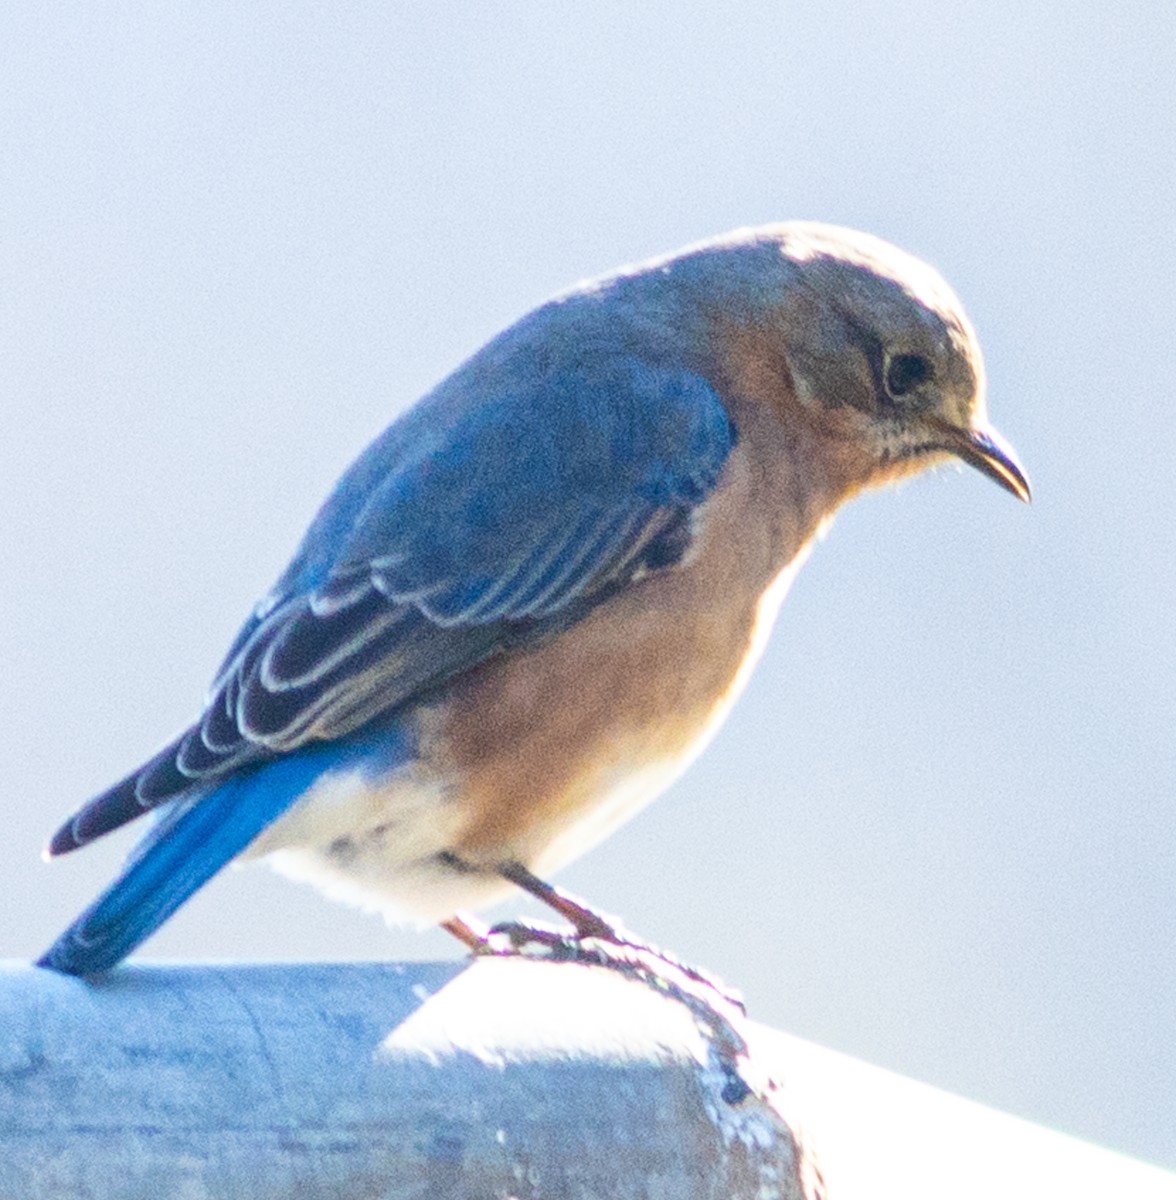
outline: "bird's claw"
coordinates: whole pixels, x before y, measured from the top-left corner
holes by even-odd
[[[746,1016],[746,1008],[741,994],[712,973],[685,963],[673,955],[642,940],[620,926],[597,915],[595,924],[588,930],[581,928],[571,931],[545,923],[514,920],[498,923],[481,931],[478,944],[470,947],[474,954],[501,957],[520,956],[617,968],[640,965],[641,974],[648,976],[659,974],[658,966],[670,968],[673,974],[713,992],[724,1002]]]

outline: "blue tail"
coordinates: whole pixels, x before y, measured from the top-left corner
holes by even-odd
[[[228,779],[219,789],[202,797],[177,799],[132,855],[121,875],[57,940],[37,964],[71,975],[95,974],[109,969],[151,935],[177,908],[237,854],[298,797],[298,793],[256,788],[253,774]]]
[[[37,964],[70,975],[93,975],[111,968],[152,934],[187,899],[305,793],[318,776],[349,761],[364,759],[376,769],[389,769],[403,761],[408,745],[386,729],[378,738],[360,738],[310,747],[229,778],[213,789],[179,797],[160,812],[160,819],[130,856],[121,875],[54,943]]]

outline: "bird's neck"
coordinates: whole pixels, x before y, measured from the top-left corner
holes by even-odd
[[[726,336],[726,350],[718,364],[717,379],[739,437],[738,445],[750,478],[748,501],[771,532],[775,564],[780,570],[817,537],[840,506],[870,482],[871,466],[862,461],[862,452],[852,444],[829,436],[816,425],[795,395],[790,371],[782,354],[767,352],[748,338]]]

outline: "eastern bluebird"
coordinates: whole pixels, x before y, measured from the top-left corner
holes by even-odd
[[[1013,453],[985,421],[983,364],[972,328],[953,292],[932,268],[875,237],[815,223],[795,222],[737,232],[578,286],[546,303],[494,339],[380,435],[345,474],[313,521],[292,562],[245,623],[215,677],[199,721],[123,781],[87,804],[53,836],[48,854],[66,853],[150,810],[155,820],[117,879],[44,955],[40,964],[71,974],[99,973],[127,955],[230,859],[267,856],[279,870],[388,916],[442,923],[462,936],[459,910],[491,904],[516,884],[560,904],[541,879],[594,845],[670,784],[705,746],[732,706],[760,654],[788,585],[836,508],[857,493],[957,456],[1025,500],[1029,484]]]

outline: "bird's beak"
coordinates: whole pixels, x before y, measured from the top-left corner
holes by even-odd
[[[962,428],[938,417],[931,417],[931,422],[941,440],[941,447],[983,473],[1024,502],[1030,502],[1031,492],[1027,476],[1011,447],[995,430]]]

